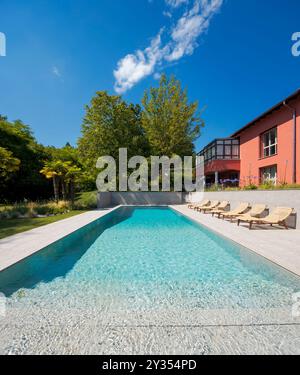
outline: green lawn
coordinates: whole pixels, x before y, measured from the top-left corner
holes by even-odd
[[[29,230],[38,227],[58,221],[64,219],[86,212],[86,210],[79,210],[75,211],[71,211],[65,214],[61,214],[59,215],[42,218],[35,218],[13,219],[0,219],[0,239],[5,237]]]

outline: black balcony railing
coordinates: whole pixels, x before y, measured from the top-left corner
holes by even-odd
[[[240,146],[239,139],[231,138],[226,138],[224,139],[217,139],[212,142],[203,149],[198,155],[204,157],[204,162],[208,162],[214,160],[240,160]]]

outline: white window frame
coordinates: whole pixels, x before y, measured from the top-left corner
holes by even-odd
[[[277,182],[277,165],[271,165],[273,166],[269,166],[261,168],[261,175],[262,183],[267,182],[273,182],[276,186]],[[272,177],[272,169],[276,170],[275,171],[274,177]]]
[[[276,128],[272,128],[272,129],[262,134],[262,157],[265,158],[273,156],[277,154],[278,144],[278,139],[277,126]],[[275,143],[271,143],[271,136],[272,132],[275,132]],[[271,154],[271,150],[274,146],[275,148],[275,152]],[[268,141],[267,145],[265,142],[267,136],[268,137]]]

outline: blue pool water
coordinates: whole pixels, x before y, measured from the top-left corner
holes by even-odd
[[[230,241],[223,238],[167,208],[121,208],[0,273],[0,290],[12,301],[22,301],[23,306],[31,304],[56,307],[97,308],[101,309],[142,311],[162,308],[167,309],[221,309],[250,308],[258,309],[288,307],[292,302],[292,294],[300,290],[300,279],[288,272]]]

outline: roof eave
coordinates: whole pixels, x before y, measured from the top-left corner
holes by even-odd
[[[286,102],[290,101],[294,99],[298,96],[300,95],[300,89],[298,89],[292,94],[262,114],[240,129],[236,132],[231,135],[232,138],[237,137],[244,131],[248,128],[252,126],[256,123],[261,120],[265,117],[270,114],[274,111],[277,110],[283,106],[285,102]]]

